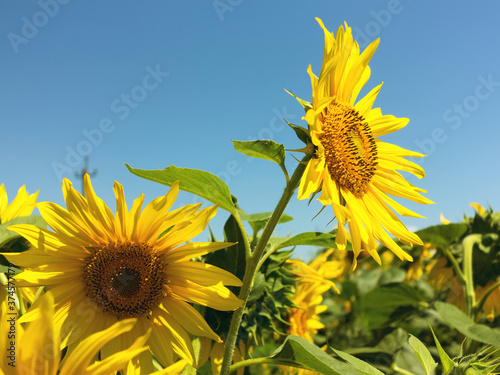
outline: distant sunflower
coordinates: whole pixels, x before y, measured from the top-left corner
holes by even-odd
[[[20,188],[19,188],[16,196],[9,204],[8,197],[4,184],[0,184],[0,224],[3,224],[15,218],[30,216],[36,205],[36,201],[38,196],[38,191],[35,193],[30,195],[26,190],[24,185]],[[37,288],[18,288],[18,294],[23,298],[17,299],[22,306],[23,311],[27,308],[27,302],[33,301]],[[13,251],[9,248],[12,243],[13,242],[7,241],[0,246],[0,251]],[[6,283],[6,276],[0,273],[0,283]]]
[[[103,358],[122,350],[138,336],[143,335],[152,327],[151,336],[147,343],[152,351],[141,353],[137,363],[143,373],[153,372],[151,353],[164,366],[171,365],[179,356],[194,364],[195,357],[188,332],[198,336],[206,336],[216,341],[220,340],[203,318],[189,303],[199,304],[219,310],[235,310],[243,303],[223,285],[241,286],[241,281],[231,274],[212,265],[188,261],[192,258],[233,245],[225,242],[192,243],[182,244],[202,232],[217,210],[217,205],[199,210],[201,204],[188,205],[169,212],[178,194],[179,186],[176,182],[166,195],[153,200],[141,212],[144,194],[135,200],[131,209],[127,209],[122,185],[115,181],[116,216],[94,192],[89,176],[84,176],[85,197],[75,190],[66,178],[62,183],[67,210],[49,201],[37,204],[43,218],[54,232],[30,225],[15,225],[8,228],[25,237],[35,249],[16,254],[3,254],[12,262],[26,269],[16,277],[17,286],[48,286],[54,295],[57,324],[63,333],[63,345],[68,344],[70,351],[82,340],[122,319],[138,318],[135,330],[123,334],[121,340],[113,340],[101,350]],[[30,311],[21,317],[21,321],[36,320],[40,314],[36,301]]]
[[[339,292],[334,282],[330,279],[341,276],[346,266],[341,262],[335,261],[328,261],[328,259],[337,249],[330,249],[321,254],[307,265],[300,261],[296,260],[288,262],[298,269],[293,269],[291,272],[295,274],[299,280],[293,300],[293,303],[299,307],[290,309],[288,320],[290,327],[290,334],[300,336],[313,343],[312,335],[316,334],[319,329],[325,328],[324,324],[320,321],[319,315],[327,309],[327,305],[320,305],[323,301],[323,294],[330,289],[334,289],[338,294]]]
[[[24,185],[19,189],[17,194],[10,204],[8,202],[8,196],[4,184],[0,184],[0,224],[4,223],[17,217],[28,216],[30,215],[35,207],[38,194],[38,192],[30,195],[26,190]]]
[[[324,205],[331,205],[338,221],[337,244],[340,248],[345,248],[347,239],[351,241],[356,258],[363,248],[380,264],[380,258],[376,250],[377,240],[391,250],[401,259],[413,260],[388,234],[387,231],[407,245],[422,244],[420,238],[405,227],[393,211],[403,216],[422,217],[394,201],[388,194],[426,204],[432,202],[418,193],[426,191],[410,184],[397,170],[409,172],[422,179],[425,175],[424,170],[415,163],[408,161],[403,157],[423,157],[420,153],[409,151],[394,145],[380,141],[377,137],[396,131],[406,126],[409,120],[388,115],[382,115],[380,108],[371,108],[382,85],[373,88],[364,98],[357,101],[358,95],[370,76],[369,62],[379,43],[378,39],[373,42],[360,54],[359,45],[353,39],[351,28],[340,26],[335,36],[326,29],[321,20],[317,19],[325,34],[323,62],[319,78],[308,68],[312,84],[312,104],[299,99],[307,111],[305,118],[309,126],[309,132],[314,148],[314,154],[308,163],[299,187],[298,199],[307,199],[313,194],[322,192],[318,200]],[[350,235],[343,227],[348,224]]]

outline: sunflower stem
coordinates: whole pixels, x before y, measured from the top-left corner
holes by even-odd
[[[282,196],[269,220],[266,225],[260,238],[249,260],[247,261],[245,273],[243,279],[243,284],[238,297],[244,301],[243,305],[234,312],[228,333],[221,370],[221,375],[228,375],[229,373],[238,332],[246,304],[248,298],[252,289],[255,277],[258,271],[259,261],[263,255],[267,244],[286,207],[299,184],[308,161],[310,157],[306,155],[298,165],[285,188]]]
[[[475,321],[479,321],[479,315],[484,305],[484,304],[492,292],[496,289],[500,287],[500,281],[498,281],[492,285],[481,297],[475,304],[473,307],[473,316],[475,317]]]

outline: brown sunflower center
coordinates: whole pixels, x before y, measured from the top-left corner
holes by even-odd
[[[127,243],[116,243],[91,248],[91,253],[85,260],[83,279],[87,289],[87,296],[105,311],[112,313],[122,318],[145,316],[167,295],[167,277],[165,271],[166,266],[161,256],[151,247],[145,244]]]
[[[377,164],[377,149],[374,137],[368,124],[360,114],[350,105],[333,100],[323,113],[322,127],[324,132],[319,139],[324,148],[326,164],[331,177],[338,185],[349,190],[358,198],[365,193],[369,183],[375,172]]]

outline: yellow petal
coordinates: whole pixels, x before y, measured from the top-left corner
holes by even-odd
[[[368,112],[370,111],[377,96],[382,86],[382,83],[374,88],[364,97],[355,105],[355,109],[359,112],[360,116],[365,117]]]
[[[215,266],[206,263],[196,262],[175,262],[167,265],[165,272],[169,275],[169,279],[173,282],[178,281],[188,280],[198,284],[207,286],[210,285],[214,285],[221,282],[225,285],[237,286],[241,286],[242,282],[235,276],[229,272]]]
[[[179,191],[179,182],[174,182],[166,195],[162,197],[159,197],[150,202],[144,209],[138,221],[137,229],[137,236],[147,243],[151,245],[157,240],[159,236],[168,226],[164,223],[166,215],[172,206],[176,199]]]
[[[445,218],[441,212],[440,214],[440,220],[443,225],[447,225],[450,224],[450,221]]]
[[[59,339],[59,333],[56,329],[53,319],[54,315],[54,296],[49,292],[39,299],[40,318],[28,324],[23,336],[23,340],[19,344],[20,348],[19,353],[19,357],[17,365],[23,372],[37,374],[56,375],[60,360]],[[34,372],[25,371],[29,369]]]
[[[480,204],[473,202],[469,204],[471,205],[470,206],[474,208],[476,212],[480,215],[483,215],[485,213],[485,209]]]
[[[210,328],[208,324],[199,312],[190,305],[178,299],[167,297],[162,306],[162,308],[172,315],[182,326],[186,330],[190,333],[196,336],[204,336],[216,341],[221,341],[217,334]]]
[[[56,233],[34,226],[34,225],[21,224],[19,225],[13,225],[8,227],[7,229],[16,232],[28,240],[33,247],[50,255],[69,258],[84,258],[87,254],[84,248],[73,246],[69,246],[60,240]]]
[[[321,180],[322,165],[325,162],[320,163],[319,159],[312,158],[308,163],[301,179],[298,192],[298,200],[310,198],[308,197],[318,190],[321,185],[322,179]]]
[[[72,244],[76,246],[87,246],[94,242],[92,238],[85,230],[87,226],[81,227],[79,223],[74,222],[72,217],[67,210],[54,203],[48,202],[40,202],[37,207],[49,227],[57,233],[62,242],[68,244]]]
[[[373,137],[378,137],[395,132],[405,127],[409,123],[409,119],[405,118],[398,118],[392,115],[382,115],[380,108],[375,108],[368,112],[365,116],[366,121],[368,122],[373,133]]]
[[[85,195],[87,199],[88,209],[91,214],[92,214],[93,218],[97,220],[109,236],[113,239],[114,230],[114,215],[104,201],[97,196],[91,184],[90,178],[88,174],[84,174],[84,187]]]
[[[190,225],[178,229],[174,226],[166,235],[161,238],[158,242],[163,241],[168,242],[172,247],[177,246],[182,243],[194,237],[195,237],[203,231],[212,217],[216,214],[217,210],[217,205],[205,208],[194,214],[192,216],[190,219]]]
[[[72,351],[69,357],[66,361],[61,371],[61,375],[72,374],[91,374],[86,370],[90,362],[101,348],[108,342],[120,335],[131,330],[138,319],[133,318],[119,321],[110,327],[102,331],[93,334],[81,341],[79,345]],[[120,368],[124,368],[129,359],[145,349],[144,345],[149,335],[145,335],[138,338],[136,342],[130,347],[132,353],[118,353],[108,358],[108,362],[103,362],[104,365],[114,369],[110,371],[115,371]],[[120,365],[118,368],[114,367]]]
[[[165,252],[165,263],[180,262],[187,261],[195,257],[201,256],[214,251],[225,248],[230,247],[236,243],[224,242],[208,242],[204,243],[200,242],[190,243]],[[157,245],[161,241],[164,237],[157,242]],[[161,246],[158,251],[162,251]]]
[[[180,283],[170,284],[169,286],[173,294],[172,295],[188,302],[210,307],[217,310],[224,311],[228,311],[235,310],[243,304],[243,301],[239,299],[228,289],[220,283],[214,286],[203,286],[192,283],[186,280],[184,283]]]
[[[194,364],[195,360],[194,350],[193,349],[190,338],[182,326],[177,322],[173,316],[163,309],[160,308],[156,310],[155,309],[154,322],[158,324],[152,329],[155,330],[161,327],[161,333],[165,334],[170,341],[169,345],[172,347],[174,352],[182,358],[188,361],[189,363]],[[171,361],[170,363],[166,363],[166,365],[172,364]],[[154,351],[153,354],[157,354]]]

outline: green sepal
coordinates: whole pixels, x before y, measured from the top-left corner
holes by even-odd
[[[294,130],[296,134],[299,139],[300,140],[307,145],[308,144],[312,143],[312,141],[310,137],[310,134],[308,130],[300,126],[290,123],[289,122],[285,120],[288,126],[289,126]]]
[[[312,103],[304,100],[296,96],[296,95],[289,91],[285,89],[285,91],[293,97],[301,104],[305,111],[306,113],[309,109],[313,109],[313,107]]]

